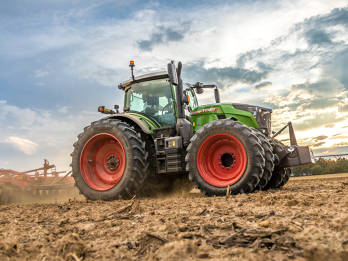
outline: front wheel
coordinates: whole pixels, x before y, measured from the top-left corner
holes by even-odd
[[[131,199],[141,187],[146,177],[146,170],[148,166],[147,159],[148,154],[145,149],[145,142],[141,141],[141,136],[128,124],[115,119],[103,119],[93,123],[85,128],[83,133],[78,136],[78,140],[74,145],[74,151],[72,154],[72,163],[73,175],[76,185],[80,191],[87,199],[98,200]]]
[[[210,196],[216,195],[219,196],[226,195],[228,186],[230,186],[229,190],[231,194],[246,193],[252,192],[254,188],[258,185],[259,181],[263,174],[263,168],[265,165],[264,150],[261,145],[259,140],[252,132],[251,128],[241,123],[230,120],[218,120],[207,124],[197,131],[191,140],[191,144],[187,148],[188,153],[186,158],[187,164],[187,170],[190,170],[189,179],[194,181],[195,187],[200,189],[202,194]]]

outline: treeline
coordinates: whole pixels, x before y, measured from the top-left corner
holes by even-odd
[[[340,158],[342,157],[335,159],[329,159],[327,160],[323,158],[316,159],[316,164],[301,167],[295,168],[294,167],[293,172],[294,176],[307,175],[318,175],[329,174],[344,173],[348,173],[348,160],[345,158]]]

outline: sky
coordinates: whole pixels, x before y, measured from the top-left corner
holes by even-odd
[[[130,78],[129,61],[135,60],[135,75],[166,70],[167,63],[172,60],[183,63],[183,78],[185,82],[194,83],[216,84],[220,90],[221,101],[258,105],[273,109],[272,118],[273,130],[278,130],[288,122],[292,121],[299,144],[311,146],[317,156],[322,155],[348,153],[348,2],[340,0],[221,1],[217,0],[203,1],[193,0],[189,1],[83,0],[68,1],[64,0],[16,0],[3,2],[0,6],[0,168],[22,171],[41,166],[46,158],[60,170],[69,170],[74,141],[85,126],[103,116],[96,111],[100,104],[112,109],[115,103],[123,107],[123,92],[117,88],[118,84]],[[212,94],[207,91],[198,97],[200,104],[213,103]],[[286,143],[289,135],[285,132],[279,138]]]

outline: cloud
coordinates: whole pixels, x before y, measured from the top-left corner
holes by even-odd
[[[334,147],[337,147],[348,146],[348,142],[341,142],[340,143],[336,143],[332,146]]]
[[[147,51],[149,52],[153,50],[153,48],[159,45],[165,44],[169,44],[171,42],[178,42],[184,39],[185,35],[189,33],[190,27],[191,22],[186,21],[181,23],[178,27],[181,29],[174,29],[173,27],[159,26],[156,27],[155,32],[150,35],[150,39],[148,40],[141,40],[137,41],[137,45],[140,50],[143,51]]]
[[[343,139],[347,140],[348,136],[346,135],[339,136],[333,135],[330,139],[330,140],[335,139]]]
[[[319,147],[325,144],[327,142],[317,142],[319,143],[312,144],[311,147]]]
[[[273,85],[272,82],[263,82],[255,86],[252,90],[252,91],[257,92],[255,91],[265,90],[272,86]]]
[[[251,70],[243,68],[237,67],[221,67],[223,68],[215,67],[205,68],[205,64],[204,60],[199,62],[190,63],[185,65],[184,71],[185,77],[191,79],[195,79],[192,81],[198,81],[202,82],[206,84],[216,84],[220,88],[225,88],[230,87],[238,83],[249,84],[253,84],[269,77],[271,71],[263,71]]]
[[[328,75],[321,75],[315,80],[309,80],[303,83],[293,84],[289,87],[289,91],[284,95],[274,95],[264,96],[264,101],[271,103],[278,107],[274,110],[274,117],[273,122],[277,122],[273,126],[285,122],[284,119],[287,118],[295,123],[297,130],[305,131],[304,130],[317,128],[321,126],[334,126],[335,123],[345,121],[345,117],[340,114],[340,110],[336,111],[338,107],[342,105],[347,94],[345,86],[336,79]]]
[[[299,91],[303,96],[303,94],[307,94],[319,97],[324,94],[327,97],[333,97],[339,94],[343,91],[344,91],[344,85],[342,84],[336,79],[329,76],[324,77],[324,75],[322,78],[315,82],[306,82],[302,84],[294,84],[291,86],[291,90],[294,91]]]
[[[11,162],[10,168],[18,170],[23,170],[36,167],[41,164],[42,158],[46,158],[56,165],[58,169],[67,170],[71,161],[70,154],[73,148],[72,145],[77,140],[76,136],[82,132],[83,128],[101,117],[97,112],[89,112],[82,109],[78,113],[68,114],[60,114],[56,108],[52,110],[27,109],[11,105],[4,101],[0,101],[0,127],[1,125],[0,138],[1,144],[0,157],[3,161],[7,160]],[[17,155],[15,150],[18,149],[34,157],[23,157],[21,165],[16,164]]]
[[[29,155],[33,154],[36,150],[38,146],[38,144],[26,139],[15,137],[8,137],[5,141],[5,143],[7,143],[11,145],[15,148],[20,150],[25,153]]]
[[[348,112],[348,103],[347,105],[339,106],[338,109],[339,112]]]
[[[35,76],[33,77],[38,78],[42,78],[50,74],[50,73],[46,71],[36,70],[35,72]]]
[[[59,114],[60,113],[67,113],[68,111],[68,110],[67,106],[65,106],[58,109]]]
[[[325,135],[321,135],[313,138],[311,139],[316,142],[320,140],[324,140],[328,138],[329,137]]]
[[[306,103],[301,105],[301,109],[304,110],[322,110],[327,108],[336,107],[339,103],[340,101],[336,98],[331,98],[333,99],[321,97],[319,98],[316,97],[311,99],[306,100]]]
[[[305,33],[307,40],[310,45],[315,45],[315,44],[319,45],[326,44],[332,44],[332,41],[329,35],[324,30],[312,29],[306,32]]]
[[[345,119],[344,117],[340,116],[334,111],[332,112],[325,112],[312,114],[309,119],[304,118],[301,122],[296,122],[296,129],[299,130],[303,130],[314,129],[330,123],[336,123],[344,121]]]

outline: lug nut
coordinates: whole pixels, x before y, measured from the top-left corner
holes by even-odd
[[[218,164],[221,165],[221,163]]]
[[[233,168],[235,166],[232,165],[229,167]]]
[[[227,170],[229,170],[229,167],[227,167]]]
[[[223,165],[222,168],[223,169],[224,169]]]
[[[217,159],[220,160],[220,157]]]
[[[235,163],[236,163],[235,159],[234,162]]]

